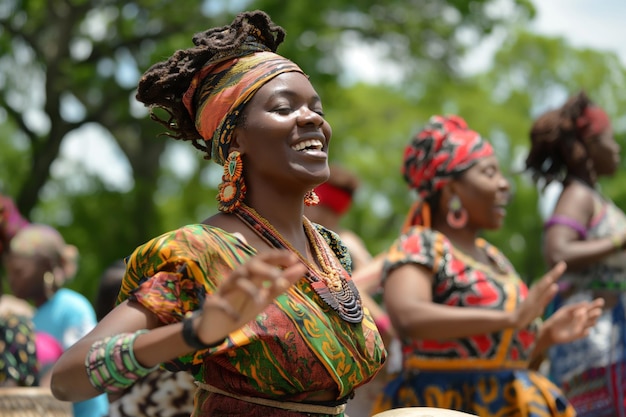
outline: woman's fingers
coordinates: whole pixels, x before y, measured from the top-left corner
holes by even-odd
[[[275,298],[284,292],[294,283],[302,277],[306,271],[306,267],[297,256],[285,250],[273,250],[257,255],[233,271],[231,275],[218,289],[216,296],[225,298],[233,307],[237,311],[241,313],[242,317],[250,318],[257,314]],[[253,306],[248,305],[252,301]]]
[[[558,280],[566,270],[566,266],[565,262],[559,262],[546,273],[533,289],[537,294],[539,305],[543,311],[545,308],[558,292],[558,286],[556,283]]]
[[[228,278],[218,288],[215,294],[209,295],[205,301],[204,307],[206,312],[200,322],[199,330],[202,334],[202,340],[218,340],[253,319],[266,308],[275,298],[283,293],[294,283],[303,277],[306,271],[306,266],[293,254],[284,250],[275,250],[259,254],[234,270]]]

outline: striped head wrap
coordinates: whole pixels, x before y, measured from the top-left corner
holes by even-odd
[[[208,63],[194,76],[188,89],[183,96],[183,103],[191,116],[195,121],[196,128],[206,142],[211,153],[211,157],[216,163],[223,165],[227,157],[232,135],[237,123],[238,118],[245,105],[264,84],[281,74],[288,72],[298,72],[305,74],[296,64],[258,44],[248,44],[248,49],[242,49],[239,56],[231,56],[217,61],[213,60]]]
[[[442,189],[449,181],[475,164],[477,160],[494,154],[493,147],[476,132],[468,128],[466,121],[458,116],[442,116],[436,115],[431,117],[429,121],[423,129],[419,131],[405,148],[402,169],[402,173],[410,188],[417,191],[420,198],[409,214],[405,227],[417,224],[430,225],[430,216],[429,209],[424,201]],[[422,213],[424,207],[427,211]]]

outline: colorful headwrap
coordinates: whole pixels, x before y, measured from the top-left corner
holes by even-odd
[[[350,206],[352,201],[352,195],[346,190],[328,183],[327,182],[320,185],[314,189],[320,200],[319,205],[327,206],[338,215],[342,215],[346,213]]]
[[[599,135],[610,126],[610,120],[606,112],[602,108],[592,105],[586,107],[576,121],[577,128],[581,138],[586,139]]]
[[[475,131],[469,129],[465,120],[457,116],[445,116],[434,115],[423,129],[419,131],[410,143],[406,146],[403,160],[402,173],[410,188],[415,189],[418,193],[420,198],[409,214],[407,221],[410,225],[419,224],[430,225],[429,212],[427,207],[425,215],[418,215],[424,205],[424,200],[433,195],[438,191],[456,175],[470,168],[477,160],[494,154],[492,146],[487,142]]]
[[[269,51],[263,51],[251,52],[247,50],[245,55],[229,58],[215,62],[210,62],[197,73],[192,80],[190,85],[183,97],[183,102],[189,113],[195,120],[196,128],[205,140],[211,151],[211,157],[216,163],[223,165],[228,153],[233,131],[236,126],[237,120],[244,106],[263,85],[278,75],[288,72],[298,72],[305,74],[295,63],[281,56]]]

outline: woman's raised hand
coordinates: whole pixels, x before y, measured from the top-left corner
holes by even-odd
[[[291,252],[279,249],[275,249],[258,255],[236,268],[226,280],[220,285],[215,294],[209,295],[205,301],[197,330],[198,337],[202,342],[210,344],[220,340],[233,331],[239,328],[254,318],[266,308],[275,298],[283,293],[294,283],[303,277],[306,271],[306,266]]]
[[[526,298],[513,313],[513,326],[516,328],[523,328],[527,326],[538,317],[542,315],[546,307],[556,294],[558,289],[557,281],[564,272],[566,268],[565,262],[559,262],[535,284],[529,289],[528,294]]]
[[[567,305],[561,307],[545,321],[542,330],[546,335],[549,345],[568,343],[584,337],[588,335],[590,328],[594,326],[601,315],[604,307],[604,299],[597,298],[591,301],[585,301]]]

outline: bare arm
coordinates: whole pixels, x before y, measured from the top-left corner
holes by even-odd
[[[85,368],[84,362],[91,345],[96,341],[112,335],[127,332],[134,332],[140,329],[153,329],[161,325],[154,315],[137,303],[131,304],[124,302],[113,310],[89,333],[66,351],[57,362],[52,371],[51,389],[54,395],[59,399],[67,401],[82,401],[100,394],[90,383]],[[136,357],[140,363],[146,367],[150,367],[187,353],[192,349],[187,347],[182,338],[182,323],[171,324],[137,338],[134,347]]]
[[[581,240],[577,231],[567,225],[555,224],[546,229],[544,254],[549,264],[553,265],[560,261],[565,261],[570,269],[580,269],[600,261],[618,250],[619,242],[623,248],[626,238],[624,234],[597,239]],[[555,208],[553,215],[566,217],[582,225],[588,225],[593,214],[593,191],[584,185],[574,182],[565,188]]]
[[[352,278],[360,291],[370,294],[374,294],[381,286],[382,270],[384,265],[385,253],[380,253],[364,266],[358,269],[353,272]]]
[[[555,283],[565,269],[565,264],[558,264],[530,289],[527,297],[517,310],[510,312],[480,308],[450,306],[437,304],[432,301],[432,274],[427,268],[412,264],[408,264],[398,268],[391,272],[385,284],[384,299],[395,329],[401,336],[413,338],[445,339],[460,338],[499,331],[508,328],[523,328],[541,314],[558,289]]]
[[[111,311],[93,330],[64,353],[53,368],[51,387],[54,396],[65,401],[81,401],[102,394],[91,385],[85,367],[85,359],[93,343],[106,337],[126,332],[131,333],[143,329],[151,329],[148,333],[138,335],[133,346],[134,357],[147,369],[195,350],[186,344],[182,336],[182,323],[163,325],[156,316],[137,303],[124,302]],[[222,284],[216,294],[207,297],[202,314],[192,322],[198,337],[203,343],[210,344],[219,341],[251,320],[269,304],[276,297],[284,292],[292,284],[302,277],[306,268],[294,255],[285,251],[273,250],[257,256],[235,270],[229,279]],[[237,314],[236,318],[213,301],[218,298],[228,303]]]

